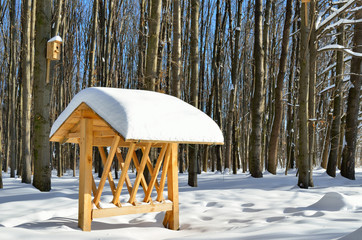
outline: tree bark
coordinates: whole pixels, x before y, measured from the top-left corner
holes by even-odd
[[[344,54],[341,50],[336,52],[337,57],[336,62],[336,70],[334,99],[333,102],[333,112],[330,143],[331,143],[330,148],[328,160],[327,170],[327,174],[332,177],[336,177],[336,170],[339,145],[339,138],[341,123],[341,117],[342,111],[341,107],[342,99],[342,94],[343,94],[341,90],[343,81],[344,61]],[[337,44],[344,46],[344,25],[340,25],[337,29]]]
[[[16,21],[16,0],[11,0],[10,7],[10,24],[9,28],[10,36],[10,53],[9,76],[9,94],[8,125],[8,134],[7,157],[7,161],[10,161],[10,166],[11,170],[10,173],[10,177],[15,178],[16,162],[16,143],[17,145],[16,136],[16,92],[16,54],[17,50],[16,44],[17,40]]]
[[[148,45],[147,49],[146,62],[145,83],[146,89],[151,91],[155,91],[156,74],[157,66],[157,53],[159,41],[160,23],[160,17],[162,4],[162,0],[150,0],[151,4],[151,15],[148,22],[149,22]]]
[[[94,0],[93,5],[93,20],[91,38],[90,50],[89,59],[89,66],[90,64],[88,79],[88,87],[96,86],[95,85],[95,62],[96,44],[96,40],[98,25],[98,0]]]
[[[309,54],[308,41],[309,29],[307,25],[306,27],[305,11],[307,11],[307,4],[302,4],[301,11],[301,26],[300,67],[299,94],[299,107],[298,116],[299,120],[298,129],[299,127],[298,154],[298,169],[299,173],[298,182],[298,186],[301,188],[309,188],[309,169],[308,132],[308,100],[309,78],[308,70],[309,68]]]
[[[351,69],[351,73],[350,80],[353,86],[349,89],[347,103],[346,123],[345,136],[346,144],[343,150],[342,156],[341,175],[349,179],[355,180],[355,156],[357,147],[358,121],[358,117],[360,105],[360,93],[362,78],[362,58],[358,57],[352,56]],[[356,22],[354,28],[353,51],[355,52],[362,53],[362,22]],[[358,10],[355,14],[355,20],[358,20],[362,19],[362,11]],[[357,2],[357,7],[362,7],[362,2]]]
[[[36,33],[35,44],[35,57],[34,80],[34,158],[34,174],[33,185],[41,191],[50,191],[51,187],[51,171],[50,164],[51,160],[49,139],[50,125],[50,105],[52,81],[46,82],[46,66],[47,62],[46,55],[46,45],[51,36],[51,2],[47,1],[37,1],[36,10],[36,22],[35,29]]]
[[[191,23],[190,46],[190,59],[191,77],[190,82],[191,80],[191,90],[190,88],[191,96],[191,103],[194,107],[198,108],[198,88],[199,66],[199,50],[198,46],[199,42],[198,40],[199,36],[199,10],[200,6],[199,0],[191,0]],[[197,168],[198,158],[197,160],[198,152],[198,145],[189,145],[189,162],[188,185],[193,187],[197,187],[197,172],[198,166]],[[174,1],[175,5],[179,1]]]
[[[31,48],[30,50],[31,43],[30,39],[31,31],[31,11],[32,1],[28,0],[25,0],[22,11],[22,16],[25,20],[23,32],[24,32],[24,41],[22,41],[23,45],[22,47],[24,56],[23,57],[22,67],[23,85],[23,102],[24,106],[23,111],[23,121],[24,125],[23,136],[23,161],[22,182],[30,184],[31,182],[31,152],[31,114],[32,96],[31,92],[32,88],[31,75]]]
[[[232,53],[231,58],[232,62],[231,70],[232,86],[230,90],[229,105],[228,116],[226,126],[225,153],[225,169],[230,168],[231,161],[232,157],[232,145],[233,125],[235,108],[238,86],[238,79],[239,81],[238,74],[240,73],[239,68],[239,62],[240,40],[241,26],[242,4],[243,0],[238,0],[237,11],[237,20],[236,24],[235,35],[230,30],[230,41],[233,46],[233,38],[235,39],[234,48],[232,45],[231,49]],[[230,18],[229,25],[231,25],[231,1],[229,0],[228,2],[229,20]],[[233,168],[233,173],[236,174],[236,170],[237,169]]]
[[[286,70],[288,53],[289,39],[291,21],[292,13],[292,0],[287,0],[286,5],[286,14],[283,32],[282,46],[280,58],[279,70],[277,78],[277,85],[275,89],[275,112],[269,144],[268,153],[268,163],[267,168],[270,173],[276,174],[277,162],[277,156],[278,150],[277,152],[280,130],[282,121],[283,109],[282,95],[283,89],[283,84]]]
[[[249,159],[250,163],[250,172],[252,177],[259,178],[263,176],[260,164],[261,164],[261,144],[262,114],[264,110],[264,98],[263,93],[264,83],[263,79],[264,75],[264,51],[262,45],[262,0],[255,0],[255,25],[254,48],[254,87],[251,101],[250,106],[252,125],[249,143],[250,145]]]

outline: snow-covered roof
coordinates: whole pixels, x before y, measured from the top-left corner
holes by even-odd
[[[60,36],[56,36],[48,40],[48,42],[52,42],[57,41],[62,42],[62,38]]]
[[[222,133],[218,125],[207,115],[198,109],[187,103],[175,97],[165,94],[150,91],[99,87],[91,87],[83,90],[76,95],[54,123],[51,129],[50,138],[57,132],[77,108],[83,103],[88,106],[115,131],[119,133],[126,141],[131,140],[163,141],[167,142],[190,143],[223,144],[224,141]]]

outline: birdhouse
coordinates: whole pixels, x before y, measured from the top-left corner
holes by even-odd
[[[309,3],[311,1],[309,0],[302,0],[302,3]]]
[[[60,60],[60,52],[61,48],[62,40],[59,36],[56,36],[49,40],[47,44],[47,59],[50,60]]]

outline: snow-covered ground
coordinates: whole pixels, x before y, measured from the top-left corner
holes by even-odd
[[[323,169],[317,169],[314,173],[314,179],[315,187],[305,190],[296,186],[297,180],[294,170],[286,177],[281,169],[276,177],[265,172],[263,179],[253,179],[249,174],[227,175],[211,173],[204,173],[199,176],[199,188],[192,188],[187,185],[187,174],[180,174],[180,231],[174,231],[163,228],[162,223],[164,213],[154,213],[113,217],[93,220],[91,232],[82,232],[77,226],[78,179],[69,175],[61,178],[52,177],[52,192],[44,193],[40,192],[30,185],[22,184],[20,179],[10,179],[8,174],[3,174],[4,189],[0,190],[0,240],[13,239],[125,239],[340,239],[362,239],[362,167],[356,171],[356,180],[352,181],[344,178],[339,175],[335,178],[328,177]],[[135,175],[130,173],[132,179]]]

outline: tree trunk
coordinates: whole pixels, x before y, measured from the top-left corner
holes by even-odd
[[[283,109],[282,95],[283,89],[283,84],[286,70],[287,62],[288,50],[290,29],[292,13],[292,0],[287,0],[286,5],[286,14],[283,32],[282,46],[280,58],[279,70],[277,78],[277,85],[275,89],[275,112],[269,144],[268,153],[269,158],[268,160],[268,164],[267,168],[270,173],[276,174],[277,163],[277,159],[279,135],[282,121]]]
[[[336,53],[337,57],[336,62],[336,67],[335,88],[333,104],[333,112],[331,132],[330,148],[328,160],[327,170],[327,174],[332,177],[336,177],[336,170],[339,145],[339,138],[341,123],[341,117],[342,111],[341,107],[342,99],[342,92],[341,90],[343,82],[344,60],[344,55],[342,51],[337,51]],[[337,43],[342,46],[344,45],[344,25],[337,26]]]
[[[263,176],[260,165],[261,163],[261,144],[262,114],[264,110],[264,100],[263,91],[264,83],[263,79],[264,75],[264,51],[262,45],[262,0],[255,0],[255,25],[254,48],[254,87],[251,101],[250,106],[252,125],[249,144],[250,144],[249,160],[250,162],[250,172],[252,177],[259,178]]]
[[[190,57],[191,77],[190,82],[191,80],[191,90],[190,88],[191,95],[191,99],[190,103],[195,107],[198,108],[198,88],[199,66],[199,50],[198,46],[199,42],[198,40],[199,34],[199,10],[200,6],[199,0],[191,0],[191,23],[190,46]],[[193,187],[197,187],[197,166],[198,160],[197,158],[198,154],[198,150],[197,145],[189,145],[189,162],[188,185]],[[178,0],[174,2],[176,7]],[[175,12],[175,6],[174,9]]]
[[[94,78],[95,76],[95,62],[96,44],[96,40],[98,25],[98,0],[94,0],[93,7],[93,16],[92,33],[90,37],[91,37],[90,51],[89,58],[89,66],[90,64],[88,79],[88,87],[90,87],[95,86],[95,82],[96,82]],[[85,79],[82,80],[85,81]]]
[[[146,64],[145,81],[146,89],[151,91],[155,91],[156,74],[157,66],[157,53],[159,41],[160,23],[160,17],[162,4],[162,0],[150,0],[151,4],[151,14],[149,20],[149,26],[148,43],[146,59]]]
[[[302,4],[301,13],[301,35],[300,58],[300,69],[299,92],[299,109],[298,114],[299,122],[298,129],[299,127],[298,154],[298,172],[299,170],[298,186],[301,188],[309,188],[309,170],[308,131],[308,100],[309,78],[308,70],[309,68],[309,57],[308,40],[309,30],[306,24],[305,11],[307,11],[307,4]]]
[[[30,184],[31,182],[31,153],[32,155],[31,146],[31,114],[32,98],[32,94],[31,69],[31,48],[30,50],[31,43],[30,39],[31,31],[31,11],[32,1],[28,0],[25,0],[22,11],[22,16],[24,19],[24,30],[23,28],[24,36],[24,41],[22,41],[23,45],[22,47],[24,56],[23,57],[22,67],[23,85],[23,121],[24,125],[23,136],[23,163],[22,182]]]
[[[233,128],[234,122],[233,124],[235,108],[238,86],[238,79],[239,81],[238,74],[240,73],[239,68],[239,64],[240,58],[239,60],[240,42],[241,25],[242,5],[242,0],[238,0],[237,13],[237,24],[236,22],[237,27],[235,31],[235,35],[232,34],[232,31],[230,31],[230,41],[232,46],[234,37],[235,44],[231,48],[232,53],[231,57],[232,61],[231,65],[231,70],[232,86],[230,90],[229,105],[228,116],[226,126],[225,153],[225,169],[230,168],[230,165],[232,157],[232,142]],[[230,18],[229,24],[231,29],[231,1],[229,0],[228,2],[229,20]],[[236,174],[235,168],[233,168],[233,173]]]
[[[33,185],[41,191],[50,191],[51,187],[51,171],[50,164],[51,160],[49,139],[50,125],[50,107],[51,91],[52,85],[51,81],[46,82],[46,66],[47,62],[46,55],[46,45],[51,36],[51,2],[47,1],[37,1],[36,10],[36,22],[35,29],[36,33],[35,44],[35,57],[34,80],[34,158],[34,174]]]
[[[141,0],[139,1],[140,7],[140,19],[139,26],[138,45],[138,67],[137,71],[138,79],[138,89],[145,89],[144,76],[145,53],[145,44],[146,46],[144,34],[145,36],[145,16],[144,18],[145,10],[145,0]]]
[[[345,136],[346,144],[343,150],[342,156],[341,175],[349,179],[355,180],[355,157],[357,146],[358,122],[358,117],[360,105],[360,91],[362,79],[362,58],[358,57],[352,56],[351,69],[351,74],[350,79],[352,86],[349,90],[348,94],[346,119]],[[362,53],[362,22],[356,22],[354,28],[353,51],[355,52]],[[357,11],[355,16],[355,20],[359,20],[362,19],[362,11]],[[362,6],[362,2],[357,2],[357,6],[360,7]]]
[[[10,177],[15,178],[16,162],[16,142],[17,144],[16,137],[16,103],[16,54],[17,50],[16,44],[17,40],[16,21],[16,0],[11,0],[10,11],[10,24],[9,28],[10,36],[10,53],[9,76],[9,95],[8,126],[8,138],[7,157],[10,162],[10,169],[11,167]]]

